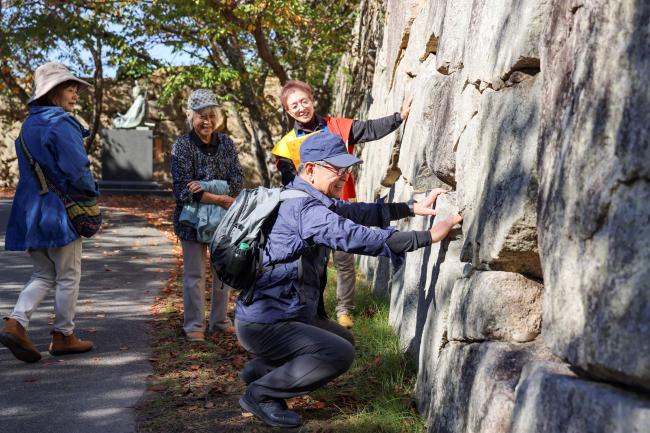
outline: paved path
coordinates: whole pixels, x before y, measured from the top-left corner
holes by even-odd
[[[146,375],[151,374],[148,334],[149,308],[158,290],[163,286],[173,262],[171,243],[161,232],[149,227],[141,220],[129,215],[103,212],[109,225],[94,238],[83,242],[82,278],[76,321],[76,332],[81,338],[94,340],[96,348],[87,354],[58,357],[49,356],[48,350],[53,310],[53,293],[49,294],[32,318],[28,335],[43,354],[43,359],[34,365],[17,361],[4,346],[0,346],[0,432],[5,433],[37,432],[42,433],[118,433],[135,431],[135,405],[144,392]],[[21,289],[31,273],[31,262],[26,252],[3,252],[5,228],[11,204],[11,200],[0,200],[0,317],[10,313]]]

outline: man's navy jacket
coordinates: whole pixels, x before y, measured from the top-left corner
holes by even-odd
[[[256,323],[271,323],[292,320],[310,323],[317,317],[319,299],[326,282],[326,266],[329,249],[367,255],[392,257],[394,264],[399,265],[404,255],[396,256],[385,243],[396,230],[388,226],[390,219],[388,209],[382,203],[353,203],[329,198],[298,176],[286,188],[305,191],[309,196],[289,199],[280,204],[277,217],[266,234],[267,240],[264,251],[263,266],[272,268],[257,278],[252,304],[246,305],[239,299],[236,306],[236,319]]]

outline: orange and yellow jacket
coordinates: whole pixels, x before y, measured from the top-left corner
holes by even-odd
[[[316,115],[317,124],[315,132],[305,131],[297,125],[277,142],[272,151],[276,158],[276,164],[282,175],[282,181],[285,186],[295,177],[296,170],[300,163],[300,145],[308,136],[326,131],[340,136],[346,145],[349,153],[353,153],[355,144],[379,139],[398,128],[402,121],[399,112],[392,115],[373,120],[363,121],[346,118],[331,117],[327,116],[321,117]],[[341,199],[349,201],[356,201],[355,179],[350,175],[342,191]]]

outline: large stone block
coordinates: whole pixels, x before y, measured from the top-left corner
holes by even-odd
[[[465,278],[456,282],[451,299],[448,339],[452,341],[500,340],[504,341],[525,342],[534,340],[541,332],[543,289],[542,285],[519,274],[494,271],[476,272],[469,278]]]
[[[415,185],[418,180],[427,169],[425,157],[425,153],[431,134],[431,129],[434,123],[434,119],[438,114],[437,110],[438,102],[434,97],[438,88],[444,87],[444,82],[450,78],[440,74],[435,70],[435,57],[431,56],[422,65],[420,72],[413,82],[413,88],[418,89],[414,97],[409,116],[404,127],[404,133],[401,142],[399,158],[399,166],[401,174],[410,185]]]
[[[642,433],[650,431],[650,400],[647,395],[641,395],[602,383],[580,379],[565,365],[546,362],[538,362],[527,365],[522,372],[520,382],[517,387],[515,408],[509,433]]]
[[[467,86],[463,78],[458,73],[450,76],[438,76],[437,80],[429,84],[422,90],[428,101],[425,118],[430,122],[424,130],[427,134],[424,143],[426,150],[426,157],[428,166],[435,176],[448,185],[456,186],[456,153],[461,136],[465,131],[472,118],[477,114],[480,101],[480,92],[473,86]]]
[[[447,2],[443,21],[437,48],[436,58],[438,71],[443,74],[451,74],[463,69],[463,58],[469,23],[471,17],[473,0],[454,0]]]
[[[538,224],[545,285],[545,300],[543,333],[545,340],[555,353],[582,369],[600,377],[650,389],[650,216],[650,93],[647,82],[650,71],[650,3],[646,1],[613,2],[602,0],[583,2],[556,0],[553,4],[553,12],[543,40],[542,67],[544,73],[539,148],[540,191],[538,205]],[[612,53],[617,53],[616,62],[612,62]]]
[[[447,0],[429,0],[426,6],[420,12],[413,26],[415,30],[411,39],[416,38],[417,46],[420,51],[419,60],[424,61],[430,54],[437,54],[444,19],[446,12]]]
[[[539,97],[543,80],[538,76],[497,92],[490,91],[483,94],[478,114],[472,119],[461,137],[456,155],[459,201],[464,217],[465,243],[463,247],[462,260],[471,262],[475,268],[523,273],[536,278],[541,278],[541,267],[537,247],[536,206],[537,194],[537,176],[536,172],[539,108]]]
[[[539,46],[542,30],[550,9],[551,0],[503,0],[498,2],[487,0],[476,0],[473,4],[472,15],[469,23],[463,61],[464,68],[462,74],[468,82],[497,89],[504,87],[511,74],[515,71],[525,70],[531,73],[536,73],[540,67]]]
[[[544,349],[533,343],[523,344],[502,343],[498,342],[465,344],[456,342],[449,342],[442,351],[435,374],[430,413],[428,419],[429,433],[491,433],[508,432],[508,428],[514,408],[515,392],[522,368],[528,363],[537,359],[546,359],[549,355]]]
[[[391,281],[391,296],[389,321],[398,334],[401,346],[417,359],[420,346],[421,337],[429,307],[435,296],[434,289],[440,284],[452,286],[454,281],[462,275],[462,265],[457,260],[457,255],[449,255],[450,244],[457,248],[460,242],[458,238],[459,232],[452,232],[448,239],[406,254],[405,264],[397,273],[393,274]],[[433,224],[446,217],[457,212],[457,208],[454,203],[453,194],[441,195],[437,200],[436,207],[438,214],[433,220]],[[428,230],[432,224],[430,218],[414,217],[399,228],[403,230]]]
[[[359,118],[365,118],[367,112],[372,101],[368,89],[372,88],[376,61],[379,47],[383,39],[385,8],[384,1],[374,0],[361,0],[352,32],[352,41],[350,45],[350,50],[343,54],[336,75],[334,87],[336,93],[332,105],[331,113],[337,116]]]
[[[428,308],[424,313],[424,322],[420,336],[420,343],[418,359],[418,370],[416,386],[416,398],[418,406],[418,410],[426,416],[431,409],[430,404],[432,396],[433,384],[442,348],[447,344],[449,305],[454,284],[462,274],[462,265],[457,259],[461,244],[458,240],[450,243],[446,256],[446,260],[439,265],[438,278],[432,287],[427,287],[425,292]]]
[[[442,242],[436,258],[429,258],[431,273],[424,285],[422,293],[424,297],[423,305],[418,307],[418,324],[412,344],[416,342],[419,343],[418,364],[418,373],[416,387],[416,397],[420,412],[428,413],[433,383],[441,350],[447,342],[447,331],[450,300],[454,285],[462,276],[464,264],[459,261],[462,239],[454,235],[449,237]],[[444,218],[449,215],[442,212],[446,207],[441,206],[438,218]],[[455,211],[455,207],[448,207],[449,211]],[[442,196],[437,200],[442,200]]]
[[[427,0],[388,0],[386,17],[387,21],[386,25],[391,31],[386,33],[387,66],[392,72],[390,77],[391,83],[394,81],[395,72],[404,56],[405,52],[409,43],[409,39],[412,32],[412,25],[422,5]]]

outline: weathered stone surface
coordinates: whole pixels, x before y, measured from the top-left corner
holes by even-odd
[[[473,0],[455,0],[447,2],[444,18],[438,44],[436,58],[438,71],[443,74],[451,74],[460,70],[463,68],[463,57],[469,22],[471,17]]]
[[[457,240],[449,243],[445,256],[437,266],[437,280],[425,289],[425,298],[428,306],[428,310],[422,311],[425,315],[422,330],[419,334],[420,338],[420,343],[418,361],[418,372],[416,386],[416,397],[419,411],[426,416],[429,414],[433,382],[437,369],[441,350],[447,342],[447,333],[449,306],[452,290],[455,283],[461,276],[463,264],[457,259],[462,242]]]
[[[475,273],[469,278],[465,278],[456,282],[451,298],[448,339],[452,341],[498,340],[520,342],[532,341],[540,334],[542,319],[542,303],[543,285],[526,278],[520,274],[494,271],[480,272]]]
[[[413,88],[418,89],[414,97],[409,116],[404,127],[404,133],[401,143],[399,158],[398,162],[401,174],[410,185],[414,185],[417,179],[421,176],[424,169],[426,169],[425,151],[431,132],[436,105],[431,97],[434,89],[440,85],[447,77],[438,73],[435,69],[435,57],[431,56],[422,65],[420,72],[413,82]]]
[[[21,122],[15,122],[0,123],[0,126],[3,130],[3,134],[0,140],[0,187],[8,187],[16,185],[18,178],[18,164],[16,154],[15,141],[19,134]]]
[[[543,333],[546,342],[559,356],[594,375],[650,389],[650,199],[650,93],[647,82],[650,71],[650,3],[643,1],[615,2],[600,0],[585,2],[555,0],[543,42],[542,67],[544,73],[539,148],[540,193],[538,202],[540,247],[546,285]],[[617,61],[612,63],[612,53],[617,53]]]
[[[463,265],[459,260],[462,241],[458,233],[452,233],[449,237],[441,242],[437,257],[429,257],[431,273],[424,285],[422,293],[424,297],[423,305],[418,306],[418,322],[423,324],[416,327],[415,336],[415,341],[419,342],[418,373],[416,388],[416,394],[419,410],[426,414],[430,410],[430,405],[433,380],[436,371],[441,349],[447,342],[447,331],[449,307],[452,292],[455,282],[462,277]],[[455,196],[451,195],[438,197],[440,209],[436,218],[445,218],[458,209],[454,206],[444,206],[443,202],[448,201],[455,204]]]
[[[412,24],[420,9],[425,0],[388,0],[387,5],[387,26],[391,28],[391,32],[386,34],[387,64],[389,68],[394,72],[391,75],[391,82],[393,81],[394,73],[400,62],[408,45],[410,36],[412,32]]]
[[[337,71],[334,87],[337,91],[337,95],[345,95],[334,99],[331,112],[338,116],[357,118],[364,118],[372,102],[368,89],[372,89],[372,83],[375,70],[375,63],[379,47],[383,38],[384,22],[384,2],[379,0],[361,0],[359,7],[352,34],[352,43],[349,51],[342,56],[340,65]]]
[[[412,93],[415,98],[407,127],[362,149],[364,164],[357,182],[361,201],[388,194],[389,201],[399,201],[436,184],[438,178],[457,189],[457,202],[464,216],[464,241],[456,239],[427,259],[422,252],[409,253],[405,270],[392,276],[389,263],[367,258],[360,261],[384,294],[390,287],[392,306],[390,317],[407,351],[418,355],[417,401],[419,409],[427,415],[430,431],[479,432],[509,432],[514,404],[513,390],[522,364],[551,357],[547,352],[512,357],[510,347],[536,347],[546,341],[555,353],[591,375],[648,388],[650,341],[649,271],[650,219],[650,145],[648,138],[650,95],[646,83],[649,72],[650,15],[648,1],[506,0],[499,2],[430,0],[414,14],[408,3],[391,2],[391,8],[404,8],[385,19],[384,35],[374,62],[375,71],[367,118],[377,118],[398,110],[405,95]],[[582,385],[565,401],[562,388],[544,379],[538,391],[527,393],[521,404],[545,419],[575,410],[579,420],[563,418],[569,432],[602,431],[588,422],[591,412],[602,410],[588,395],[586,408],[578,407],[580,393],[590,394],[593,385],[644,402],[648,393],[569,378]],[[614,421],[632,417],[634,421],[612,429],[603,416],[597,423],[613,431],[648,431],[646,413],[607,396]],[[519,431],[562,431],[561,426],[526,415],[516,419]],[[531,343],[500,343],[491,340],[529,340],[539,334],[541,287],[526,278],[545,282],[543,332]],[[468,278],[454,288],[463,264],[470,260]],[[412,219],[397,226],[402,230],[426,227]],[[413,17],[406,46],[404,22]],[[513,290],[519,279],[527,289]],[[540,29],[547,26],[540,49]],[[538,252],[537,233],[543,241]]]
[[[393,274],[391,281],[391,296],[389,322],[399,335],[401,346],[416,358],[420,349],[420,337],[425,324],[427,312],[435,294],[432,289],[440,284],[453,286],[453,281],[461,276],[462,265],[454,259],[446,260],[450,243],[460,244],[453,236],[443,242],[436,243],[429,247],[420,249],[407,254],[404,266],[397,273]],[[446,217],[457,212],[457,208],[454,203],[453,194],[438,196],[436,207],[438,214],[434,219],[433,224]],[[431,226],[430,218],[414,217],[399,226],[400,230],[428,230]],[[441,265],[443,261],[447,262],[443,273]]]
[[[437,54],[440,36],[441,36],[443,22],[445,17],[447,0],[429,0],[426,6],[421,9],[417,18],[413,26],[416,30],[410,38],[416,45],[414,46],[420,50],[419,61],[425,61],[430,54]]]
[[[530,73],[539,72],[539,44],[544,23],[549,12],[551,0],[505,0],[496,2],[488,0],[478,0],[473,2],[472,15],[469,24],[463,59],[464,68],[462,75],[469,83],[484,84],[495,89],[501,89],[513,71],[526,70]]]
[[[372,284],[372,294],[378,298],[383,300],[388,301],[390,297],[390,280],[392,275],[390,258],[384,257],[379,257],[373,267]]]
[[[461,260],[471,262],[474,267],[522,273],[541,278],[541,268],[537,247],[537,234],[535,205],[537,197],[536,150],[538,130],[539,102],[542,80],[538,76],[512,87],[482,95],[479,111],[469,124],[459,143],[456,157],[459,198],[459,206],[463,209],[464,225],[466,235]]]
[[[549,353],[534,343],[520,344],[502,343],[498,342],[465,344],[456,342],[449,342],[442,350],[433,381],[433,396],[431,404],[429,432],[434,433],[458,432],[489,433],[507,432],[514,406],[515,392],[522,368],[534,359],[546,359]]]
[[[460,138],[471,120],[478,112],[480,94],[474,86],[466,86],[464,81],[458,73],[451,76],[443,76],[425,88],[423,93],[427,96],[428,104],[425,118],[430,119],[430,124],[426,130],[428,133],[425,141],[427,162],[430,169],[440,180],[449,185],[456,186],[456,152]]]
[[[576,377],[566,365],[542,362],[528,364],[522,372],[516,395],[515,409],[509,431],[515,433],[641,433],[650,431],[650,399],[603,383],[593,382]]]

